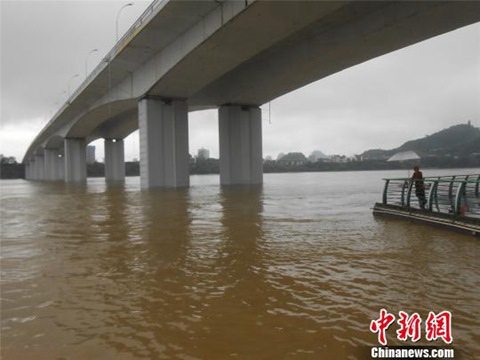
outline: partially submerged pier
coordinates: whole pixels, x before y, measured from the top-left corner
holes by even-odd
[[[480,237],[480,174],[472,174],[468,175],[461,175],[426,177],[421,180],[425,189],[425,204],[415,195],[415,188],[417,179],[405,178],[393,178],[385,179],[382,202],[375,204],[373,211],[374,215],[389,216],[408,220],[414,222],[426,223],[431,225],[465,233]]]

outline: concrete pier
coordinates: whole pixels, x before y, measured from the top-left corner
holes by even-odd
[[[87,177],[86,166],[86,140],[83,138],[66,138],[64,142],[65,149],[64,162],[65,181],[68,183],[79,183],[86,182]]]
[[[189,186],[188,151],[188,107],[186,101],[180,100],[167,100],[145,97],[138,102],[139,120],[140,164],[141,189],[160,187],[165,188]]]
[[[261,110],[259,107],[247,107],[235,105],[221,106],[219,112],[219,127],[220,157],[219,161],[220,169],[220,181],[221,185],[247,184],[261,184],[263,180],[262,137]]]
[[[28,180],[32,180],[34,179],[33,174],[34,163],[30,158],[25,164],[25,179]]]
[[[25,164],[25,180],[30,180],[30,172],[29,174],[30,168],[30,161],[27,161]]]
[[[124,141],[120,139],[105,139],[104,143],[105,157],[105,178],[107,182],[121,182],[125,180],[125,171],[124,148]]]
[[[62,160],[59,156],[59,149],[44,149],[45,169],[45,180],[52,181],[57,181],[62,179],[61,168],[61,160]]]
[[[65,180],[65,159],[64,155],[60,155],[62,156],[59,156],[59,179],[61,180]]]
[[[44,155],[38,154],[36,154],[35,157],[35,179],[38,180],[44,180],[45,178],[45,168],[44,170],[45,164]]]

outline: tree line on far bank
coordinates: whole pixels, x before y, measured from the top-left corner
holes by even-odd
[[[354,161],[338,163],[330,162],[306,162],[302,164],[296,164],[289,165],[273,160],[268,160],[264,161],[263,169],[265,173],[300,172],[335,171],[350,171],[383,170],[409,169],[416,165],[418,165],[425,169],[432,168],[480,168],[480,154],[461,157],[430,157],[412,161],[396,162],[388,162],[384,160],[376,160]],[[211,159],[198,159],[190,162],[190,174],[219,174],[219,163],[218,159],[209,158]],[[0,179],[17,179],[25,177],[25,169],[23,164],[15,162],[2,162],[0,170]],[[105,177],[105,172],[104,163],[95,162],[97,163],[87,165],[87,177]],[[140,172],[139,162],[125,162],[126,176],[139,176]]]

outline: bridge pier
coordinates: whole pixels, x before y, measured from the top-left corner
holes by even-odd
[[[188,107],[186,101],[180,100],[165,100],[146,97],[140,99],[138,104],[139,114],[140,167],[141,187],[145,189],[157,187],[168,188],[189,186],[188,149]]]
[[[220,181],[221,185],[247,184],[259,184],[263,183],[262,133],[261,114],[261,109],[258,107],[248,107],[236,105],[228,105],[219,107],[219,139],[220,145],[219,149],[220,155],[219,163],[220,169]]]
[[[35,157],[35,179],[38,180],[45,180],[45,162],[44,155],[42,154],[36,154]]]
[[[121,139],[105,139],[104,143],[105,159],[105,178],[107,182],[121,182],[125,180],[125,171],[124,148],[124,141]]]
[[[70,183],[77,183],[86,182],[87,177],[86,166],[86,140],[83,138],[66,138],[64,142],[65,149],[64,162],[64,168],[65,182]]]
[[[25,179],[28,180],[33,180],[33,170],[34,164],[32,160],[30,158],[25,164]]]
[[[61,159],[59,156],[59,149],[44,149],[45,169],[45,180],[52,181],[62,180],[61,173]]]
[[[30,179],[33,180],[37,180],[37,173],[35,160],[34,156],[30,161]]]
[[[60,155],[58,160],[59,162],[59,180],[64,180],[65,178],[65,159],[64,155]]]
[[[30,161],[27,161],[25,164],[25,180],[30,180],[30,172],[29,174],[30,168]]]

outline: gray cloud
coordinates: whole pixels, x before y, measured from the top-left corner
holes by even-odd
[[[71,93],[85,77],[85,62],[90,51],[96,48],[100,51],[88,57],[88,66],[90,71],[115,44],[116,13],[126,1],[1,1],[1,50],[2,54],[1,73],[2,109],[1,114],[2,124],[14,122],[27,122],[32,118],[47,117],[66,100],[69,87]],[[135,5],[123,11],[119,22],[119,30],[125,32],[150,2],[136,1]],[[76,74],[80,74],[77,78],[72,78]]]

